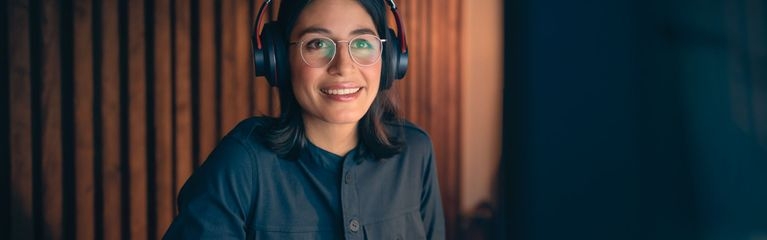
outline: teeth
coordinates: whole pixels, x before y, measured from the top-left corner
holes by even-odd
[[[345,95],[354,93],[360,90],[362,88],[345,88],[343,89],[322,89],[322,93],[323,92],[329,95]]]

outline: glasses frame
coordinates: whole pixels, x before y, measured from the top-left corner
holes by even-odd
[[[384,44],[388,39],[383,39],[373,34],[361,34],[356,36],[355,36],[349,40],[334,40],[328,37],[323,36],[306,40],[296,41],[289,42],[290,46],[295,45],[299,46],[299,54],[303,62],[308,66],[314,68],[322,68],[328,66],[334,60],[338,53],[338,44],[342,43],[346,43],[347,47],[347,52],[354,63],[362,67],[366,67],[374,65],[380,61],[382,55]],[[334,50],[333,55],[329,61],[325,64],[321,66],[311,66],[305,58],[303,52],[303,45],[306,41],[311,40],[317,39],[319,38],[323,38],[328,40],[333,43]],[[349,43],[363,36],[372,36],[380,42],[381,46],[378,51],[378,55],[375,61],[367,65],[359,63],[357,59],[352,55],[351,51],[351,47],[349,47]]]

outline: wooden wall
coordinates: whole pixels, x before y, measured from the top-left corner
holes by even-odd
[[[200,164],[222,136],[239,121],[253,115],[275,115],[278,109],[275,90],[269,88],[265,80],[253,77],[249,49],[250,21],[261,0],[137,0],[4,0],[0,8],[0,97],[0,169],[0,239],[159,239],[174,217],[176,193],[195,167]],[[459,42],[460,2],[456,0],[403,1],[398,2],[406,23],[411,51],[410,70],[406,79],[395,83],[403,113],[431,133],[435,146],[449,235],[457,237],[459,206],[459,126],[460,87]]]

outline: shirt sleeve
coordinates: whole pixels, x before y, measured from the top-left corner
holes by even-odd
[[[248,218],[255,193],[253,158],[243,143],[238,139],[226,136],[218,145],[204,163],[193,174],[187,181],[180,192],[178,200],[179,212],[162,239],[245,239]]]
[[[427,239],[445,239],[445,230],[444,215],[441,200],[435,160],[431,144],[429,144],[429,153],[424,162],[423,187],[423,191],[421,197],[421,207],[420,212],[424,223],[424,227],[427,235]]]

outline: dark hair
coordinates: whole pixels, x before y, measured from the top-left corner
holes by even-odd
[[[390,131],[399,128],[392,128],[388,126],[401,126],[396,106],[392,100],[389,90],[380,85],[379,91],[368,111],[360,120],[358,127],[359,142],[364,145],[362,154],[368,154],[377,159],[388,158],[400,152],[403,144],[401,140]],[[285,87],[279,88],[281,113],[278,119],[265,129],[264,134],[267,146],[281,157],[289,159],[295,159],[307,143],[302,117],[302,110],[296,99],[292,89],[291,79],[287,79]],[[286,40],[290,34],[299,16],[304,8],[311,0],[281,0],[277,21]],[[386,16],[386,7],[383,0],[358,0],[371,17],[379,35],[386,37],[388,27]],[[394,81],[394,67],[390,60],[394,50],[388,42],[384,46],[381,59],[382,63],[381,83]]]

